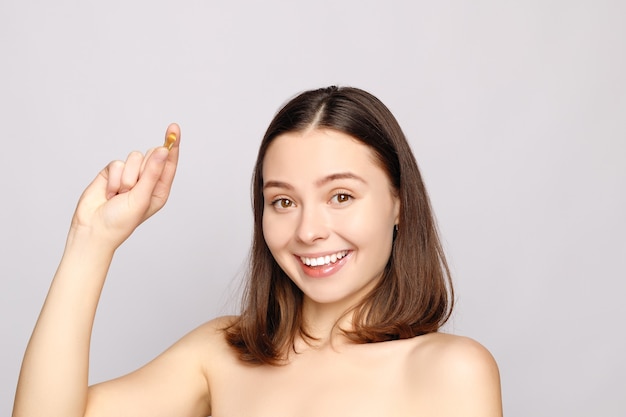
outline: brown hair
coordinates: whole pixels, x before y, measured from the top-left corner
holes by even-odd
[[[295,337],[299,334],[307,340],[311,339],[303,325],[301,308],[303,296],[301,291],[282,270],[274,259],[263,237],[262,222],[264,205],[262,168],[265,154],[272,140],[283,133],[303,131],[312,128],[332,129],[349,135],[371,148],[386,173],[400,201],[399,231],[394,240],[392,252],[382,278],[377,285],[354,309],[353,329],[343,331],[353,342],[364,343],[403,339],[437,331],[450,317],[454,300],[449,271],[438,235],[429,200],[415,159],[399,124],[386,106],[374,96],[357,88],[333,86],[302,93],[291,100],[278,112],[270,124],[261,143],[252,180],[254,231],[250,261],[241,314],[226,330],[226,337],[229,344],[238,351],[241,360],[252,363],[278,364],[293,347]]]

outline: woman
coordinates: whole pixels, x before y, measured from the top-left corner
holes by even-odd
[[[143,368],[118,379],[87,387],[90,335],[99,295],[114,252],[136,227],[165,205],[176,170],[180,140],[170,149],[161,146],[144,155],[132,152],[125,162],[112,162],[92,182],[81,197],[72,222],[64,254],[26,352],[16,396],[14,417],[52,415],[67,416],[344,416],[502,416],[498,370],[492,356],[473,340],[436,332],[449,316],[453,302],[447,267],[418,168],[404,136],[394,117],[378,99],[360,89],[332,87],[303,93],[289,102],[274,118],[261,144],[253,178],[254,240],[242,315],[218,318],[194,330]],[[181,138],[178,126],[171,124],[166,133]]]

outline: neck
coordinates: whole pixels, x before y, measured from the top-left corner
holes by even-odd
[[[353,313],[350,308],[344,305],[324,304],[317,303],[305,297],[303,305],[303,317],[305,329],[314,339],[312,343],[307,343],[299,340],[298,345],[304,344],[315,349],[327,346],[349,343],[342,330],[352,330],[352,319]]]

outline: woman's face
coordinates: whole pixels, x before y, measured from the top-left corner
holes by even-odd
[[[279,265],[305,295],[305,302],[324,304],[339,303],[347,308],[356,303],[370,291],[381,277],[391,253],[394,225],[398,223],[400,206],[386,174],[375,161],[375,157],[370,148],[346,134],[329,129],[283,134],[274,139],[268,149],[263,162],[263,193],[264,197],[263,230],[265,241]]]

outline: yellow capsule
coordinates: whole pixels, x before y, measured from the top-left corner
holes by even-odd
[[[176,135],[175,133],[169,133],[166,138],[165,140],[164,147],[165,147],[169,150],[171,150],[172,147],[176,141],[177,140]]]

